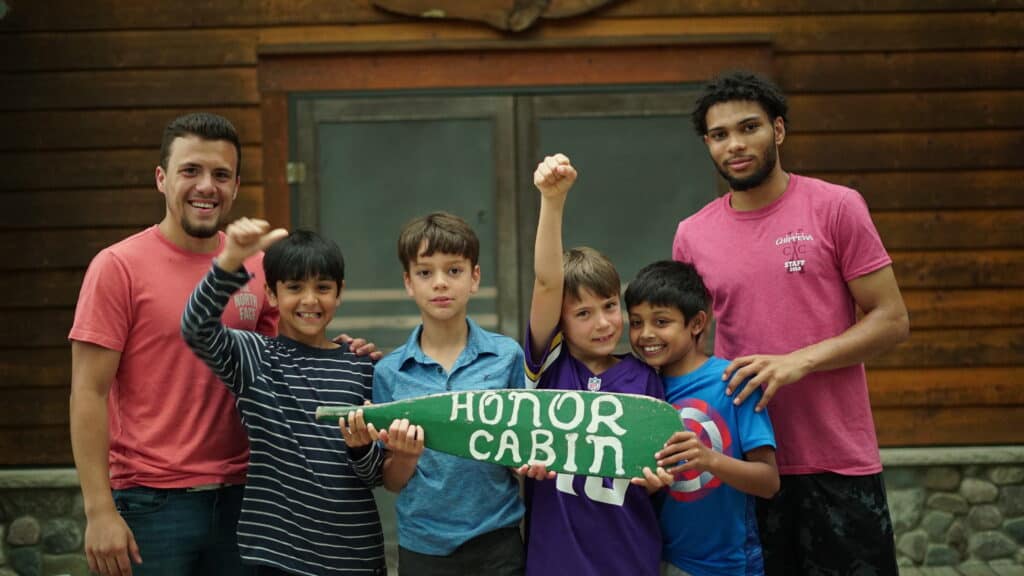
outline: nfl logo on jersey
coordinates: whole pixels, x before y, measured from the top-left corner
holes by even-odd
[[[599,391],[601,387],[601,378],[595,376],[591,376],[587,382],[587,390],[594,392]]]

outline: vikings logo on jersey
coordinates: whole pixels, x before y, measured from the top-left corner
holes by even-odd
[[[721,415],[704,400],[689,398],[675,405],[685,429],[694,432],[704,444],[717,452],[731,455],[732,440],[730,431]],[[678,501],[689,502],[699,500],[721,484],[721,480],[710,473],[693,470],[686,470],[675,475],[675,481],[669,489],[671,496]]]

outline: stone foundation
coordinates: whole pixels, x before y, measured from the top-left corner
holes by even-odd
[[[896,543],[902,575],[1024,576],[1024,446],[913,448],[882,450],[889,504],[896,532]],[[82,549],[85,522],[77,475],[73,469],[26,469],[22,470],[0,470],[0,576],[86,576],[89,572]]]
[[[883,458],[888,500],[896,534],[896,543],[900,565],[904,567],[951,567],[964,574],[1024,574],[1024,447],[962,447],[883,450]]]
[[[83,576],[90,574],[83,550],[83,540],[85,521],[77,473],[72,469],[25,469],[0,471],[0,561],[0,576],[16,576],[60,575]]]

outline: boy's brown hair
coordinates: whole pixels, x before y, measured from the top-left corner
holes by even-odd
[[[421,244],[426,240],[426,248],[422,255],[429,256],[437,252],[448,254],[455,254],[469,259],[473,267],[479,263],[479,240],[471,226],[463,219],[447,212],[439,211],[415,218],[404,225],[398,240],[398,256],[405,272],[409,272],[411,266],[419,257]]]
[[[563,255],[564,286],[563,297],[570,296],[579,300],[581,295],[581,290],[585,289],[602,298],[617,297],[620,293],[621,284],[620,277],[611,261],[604,255],[598,251],[588,247],[577,247],[566,251]]]

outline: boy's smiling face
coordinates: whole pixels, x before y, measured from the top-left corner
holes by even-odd
[[[437,252],[426,256],[427,246],[425,240],[421,245],[416,261],[410,263],[408,272],[404,273],[404,282],[408,295],[413,298],[425,319],[444,321],[465,317],[470,295],[478,291],[480,280],[480,265],[473,265],[469,258],[461,255]]]
[[[618,293],[608,297],[602,297],[585,288],[580,288],[579,299],[567,294],[563,299],[561,318],[561,327],[571,354],[588,365],[593,361],[598,365],[612,357],[621,335],[623,321]]]
[[[326,329],[341,302],[341,293],[344,286],[344,281],[340,287],[334,279],[314,278],[302,280],[277,281],[275,290],[268,289],[268,298],[271,304],[277,306],[280,314],[279,331],[281,335],[309,346],[319,348],[332,347],[326,336]]]
[[[697,337],[704,327],[705,315],[699,314],[688,323],[678,308],[671,306],[659,306],[645,302],[629,307],[629,341],[634,352],[647,364],[658,369],[663,376],[677,376],[686,372],[686,361],[695,349]]]

